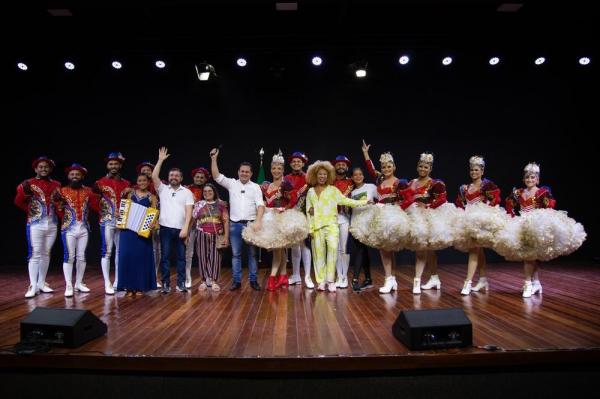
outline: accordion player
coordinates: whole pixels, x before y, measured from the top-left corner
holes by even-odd
[[[129,199],[123,198],[125,199],[121,199],[116,225],[117,228],[131,230],[135,232],[140,236],[147,238],[150,236],[152,228],[159,215],[159,210],[152,207],[146,207],[136,203]]]

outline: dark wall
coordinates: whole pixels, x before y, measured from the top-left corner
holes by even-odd
[[[209,148],[222,143],[221,169],[226,175],[234,176],[239,162],[246,159],[258,164],[258,150],[264,146],[266,164],[279,147],[286,155],[295,150],[304,150],[311,160],[331,158],[338,154],[347,154],[355,164],[362,165],[360,146],[362,137],[372,144],[371,156],[375,159],[385,150],[394,152],[398,177],[413,177],[419,153],[428,150],[435,154],[433,176],[445,180],[450,198],[455,198],[459,184],[468,181],[468,158],[475,153],[483,155],[487,162],[486,175],[501,187],[504,197],[513,186],[521,184],[523,166],[531,160],[542,164],[542,184],[551,186],[559,206],[585,225],[589,240],[571,258],[589,259],[598,256],[597,245],[598,218],[593,199],[596,147],[594,143],[598,125],[595,113],[595,68],[579,68],[571,54],[555,54],[554,63],[535,69],[530,55],[511,54],[498,68],[491,68],[482,54],[457,54],[458,62],[447,70],[440,66],[437,52],[415,55],[407,68],[398,67],[396,54],[372,54],[369,58],[369,76],[362,82],[352,77],[346,67],[348,60],[345,54],[329,54],[321,71],[310,68],[308,54],[296,54],[275,60],[284,70],[273,70],[270,56],[256,56],[245,71],[235,68],[233,55],[211,57],[220,78],[202,85],[195,76],[192,57],[170,57],[166,71],[154,71],[151,57],[133,55],[121,58],[126,66],[120,71],[110,70],[108,57],[84,56],[77,58],[79,68],[72,73],[62,71],[59,57],[39,58],[27,73],[18,73],[11,65],[5,69],[4,100],[6,115],[2,204],[5,214],[2,264],[24,264],[26,250],[23,214],[12,203],[16,184],[31,175],[30,162],[36,155],[47,154],[59,163],[53,177],[65,181],[64,166],[76,160],[89,168],[88,185],[104,173],[103,156],[110,150],[121,150],[126,157],[124,177],[134,178],[134,165],[143,160],[155,161],[158,146],[168,146],[172,156],[166,164],[189,170],[199,165],[209,166]],[[90,263],[98,263],[98,231],[95,227],[88,254]],[[452,250],[444,251],[441,261],[464,261],[464,256]]]

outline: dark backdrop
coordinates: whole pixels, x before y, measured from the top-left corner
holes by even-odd
[[[239,162],[246,159],[258,166],[258,150],[264,146],[266,164],[280,147],[286,156],[295,150],[305,151],[311,160],[327,159],[346,153],[355,165],[363,165],[360,147],[362,138],[372,144],[371,155],[376,161],[382,151],[391,150],[395,157],[398,177],[413,178],[418,155],[425,150],[435,153],[433,176],[445,180],[450,200],[455,198],[459,184],[468,181],[468,157],[481,153],[487,160],[486,176],[500,185],[504,198],[513,186],[522,184],[522,168],[530,161],[540,162],[542,184],[551,186],[559,206],[585,225],[589,239],[571,258],[589,259],[598,256],[596,236],[598,220],[594,198],[597,119],[595,101],[597,91],[595,67],[579,67],[573,51],[550,51],[548,65],[534,67],[531,52],[504,50],[502,63],[493,69],[486,63],[489,52],[470,48],[451,52],[457,60],[450,68],[441,67],[440,60],[446,50],[436,47],[415,49],[411,54],[413,60],[407,67],[399,67],[396,52],[364,49],[360,54],[369,61],[367,79],[357,80],[346,67],[356,55],[343,49],[321,53],[325,61],[320,69],[310,66],[311,52],[297,51],[248,54],[249,65],[244,71],[235,66],[235,53],[175,54],[165,57],[168,67],[161,72],[153,68],[153,54],[122,54],[123,70],[111,70],[109,54],[78,54],[76,71],[66,72],[62,67],[63,57],[52,54],[31,59],[28,73],[19,73],[12,64],[5,68],[4,100],[6,113],[2,203],[5,218],[2,245],[2,264],[25,263],[26,248],[23,213],[12,204],[16,184],[33,174],[29,165],[34,157],[43,153],[58,161],[54,177],[64,182],[63,167],[77,160],[89,168],[88,185],[104,173],[103,155],[111,150],[121,150],[126,158],[124,177],[134,179],[134,165],[143,160],[155,161],[158,146],[167,145],[172,155],[166,166],[180,166],[190,183],[189,170],[200,165],[209,166],[208,152],[212,146],[222,144],[221,169],[227,176],[234,176]],[[193,64],[207,58],[215,67],[219,78],[204,83],[196,79]],[[96,219],[88,252],[89,263],[96,263],[100,253]],[[463,254],[448,249],[441,256],[441,262],[465,261]],[[60,263],[60,242],[56,242],[54,262]]]

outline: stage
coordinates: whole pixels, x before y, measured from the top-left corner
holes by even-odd
[[[600,269],[593,263],[563,262],[542,265],[543,294],[527,299],[521,298],[522,268],[521,264],[501,263],[488,265],[490,292],[461,296],[460,291],[466,270],[465,265],[440,265],[441,291],[425,291],[420,295],[411,294],[413,266],[399,266],[395,272],[399,285],[399,292],[389,295],[378,294],[377,288],[383,281],[383,269],[374,267],[375,288],[357,294],[348,288],[334,293],[318,292],[297,286],[275,292],[264,291],[267,269],[261,267],[259,276],[263,291],[253,291],[245,280],[241,291],[228,292],[231,277],[230,268],[223,268],[222,292],[198,291],[197,270],[193,270],[194,286],[190,292],[164,295],[157,291],[135,298],[125,297],[122,292],[114,296],[105,296],[99,266],[88,266],[85,280],[92,293],[65,298],[62,270],[52,266],[47,281],[55,290],[55,294],[42,294],[30,300],[23,298],[27,282],[26,267],[1,267],[0,272],[0,368],[5,370],[43,370],[55,372],[67,370],[187,373],[340,372],[348,370],[379,371],[421,371],[514,368],[580,366],[600,361]],[[21,356],[10,352],[11,347],[19,341],[20,321],[37,306],[59,308],[76,308],[90,310],[108,325],[108,334],[76,349],[54,348],[50,353]],[[402,310],[452,308],[463,308],[473,324],[473,348],[411,352],[393,337],[390,328]],[[496,345],[497,351],[484,350],[484,345]]]

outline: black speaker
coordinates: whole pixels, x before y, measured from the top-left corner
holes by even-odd
[[[402,311],[393,325],[392,330],[394,336],[411,350],[419,350],[458,347],[466,347],[472,345],[472,326],[470,321],[464,312],[462,308],[416,310]]]
[[[21,323],[20,329],[21,335],[21,342],[39,342],[51,345],[66,347],[71,348],[75,348],[91,340],[106,334],[107,330],[106,324],[88,310],[74,309],[36,307]]]

